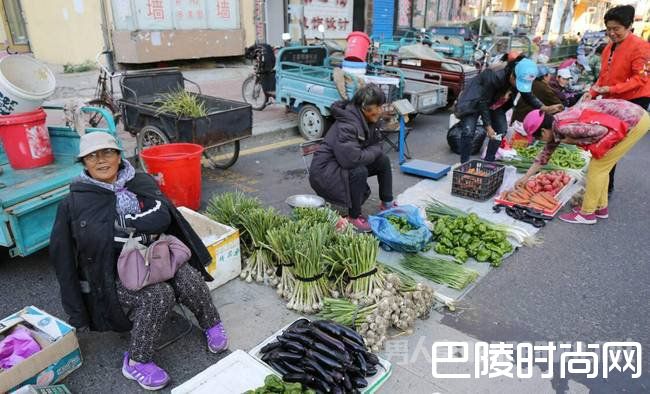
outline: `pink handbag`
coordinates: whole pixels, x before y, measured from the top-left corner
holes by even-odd
[[[135,291],[139,290],[149,285],[166,281],[174,277],[179,267],[191,258],[191,252],[185,244],[173,235],[161,234],[159,238],[148,247],[144,246],[135,239],[131,233],[120,254],[117,264],[119,278],[125,288]]]

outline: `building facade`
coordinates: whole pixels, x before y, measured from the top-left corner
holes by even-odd
[[[254,2],[249,0],[24,0],[0,0],[5,22],[1,37],[12,50],[31,51],[37,59],[56,64],[78,64],[95,59],[96,54],[109,47],[114,51],[116,61],[123,63],[146,63],[172,60],[243,55],[246,46],[255,43]]]

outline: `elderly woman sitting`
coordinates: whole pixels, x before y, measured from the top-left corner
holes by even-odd
[[[162,389],[169,381],[169,375],[153,362],[154,347],[167,317],[177,300],[189,308],[194,314],[205,333],[209,350],[216,353],[227,349],[228,339],[218,313],[211,300],[209,290],[204,280],[213,280],[204,268],[211,258],[203,243],[178,211],[162,194],[156,183],[149,175],[136,172],[130,163],[120,157],[121,150],[113,136],[103,132],[92,132],[81,137],[79,158],[86,170],[71,184],[69,195],[60,203],[50,241],[50,255],[59,282],[63,307],[70,318],[70,323],[79,330],[114,331],[131,331],[130,349],[124,353],[122,371],[126,378],[137,381],[143,388],[150,390]],[[170,281],[151,284],[136,291],[125,288],[117,273],[117,260],[128,235],[125,228],[133,229],[134,236],[146,246],[162,233],[175,235],[192,251],[189,261],[179,267],[174,277]]]

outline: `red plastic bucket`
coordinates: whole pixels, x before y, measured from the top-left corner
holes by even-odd
[[[347,40],[347,47],[345,53],[345,60],[352,61],[361,62],[365,62],[371,41],[367,34],[360,32],[353,32],[348,35]]]
[[[27,169],[39,167],[51,164],[54,160],[52,152],[49,134],[46,124],[46,112],[41,108],[34,111],[9,115],[0,116],[0,135],[6,155],[12,168],[17,169]]]
[[[142,151],[140,155],[145,165],[147,172],[157,177],[162,191],[177,206],[184,206],[194,210],[199,210],[201,198],[201,156],[204,148],[198,144],[180,143],[174,143],[150,147]]]

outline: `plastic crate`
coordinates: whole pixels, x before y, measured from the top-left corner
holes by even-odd
[[[494,195],[501,185],[503,181],[504,171],[504,166],[496,163],[479,160],[472,160],[463,164],[453,170],[453,174],[451,194],[460,197],[478,201],[485,201]],[[487,175],[481,176],[469,172],[472,170],[479,170],[487,173]]]

